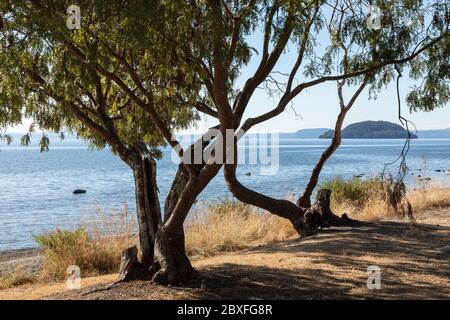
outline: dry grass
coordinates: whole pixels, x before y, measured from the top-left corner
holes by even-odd
[[[92,276],[112,273],[117,271],[120,263],[121,252],[132,244],[135,240],[131,235],[134,229],[134,220],[128,216],[126,207],[122,212],[108,217],[103,214],[94,216],[89,223],[84,223],[84,226],[72,231],[64,230],[57,230],[37,235],[35,239],[43,250],[43,266],[39,279],[45,281],[60,280],[67,278],[67,268],[72,265],[80,267],[82,276]]]
[[[0,280],[0,290],[3,290],[32,283],[36,283],[37,281],[37,275],[34,273],[30,272],[26,270],[16,270],[16,271],[9,273],[1,275]]]
[[[420,211],[437,208],[442,208],[450,206],[450,189],[446,188],[434,188],[430,189],[418,189],[411,191],[408,197],[410,200],[415,210]]]
[[[107,274],[117,272],[122,250],[136,243],[138,239],[129,236],[136,231],[135,221],[125,208],[121,213],[110,216],[99,214],[89,222],[84,223],[84,227],[74,231],[65,231],[59,230],[36,236],[44,249],[42,270],[39,274],[18,270],[0,277],[0,290],[34,282],[46,282],[65,279],[67,267],[71,265],[80,266],[83,277]],[[253,207],[232,201],[224,201],[197,208],[192,214],[192,219],[186,224],[186,249],[189,256],[195,260],[205,257],[216,256],[226,252],[237,251],[273,241],[288,239],[295,235],[295,231],[287,220],[265,213]],[[362,201],[350,201],[342,197],[332,200],[333,211],[340,214],[344,212],[360,220],[372,221],[396,217],[394,212],[390,209],[383,197],[372,193]],[[412,204],[414,212],[450,206],[450,189],[426,186],[414,189],[408,193],[408,198]]]
[[[69,266],[76,265],[81,268],[82,277],[106,274],[117,272],[119,266],[121,252],[127,247],[138,244],[136,238],[129,236],[135,232],[135,222],[127,213],[126,209],[121,214],[110,217],[102,214],[75,230],[56,230],[35,236],[36,240],[43,250],[43,265],[41,273],[28,281],[57,281],[67,278],[66,270]],[[193,258],[218,255],[223,252],[235,251],[253,246],[257,243],[264,243],[276,240],[283,240],[296,234],[289,221],[268,214],[262,213],[255,208],[232,201],[224,201],[218,204],[212,204],[196,210],[193,214],[193,218],[186,227],[186,249],[189,256]],[[8,282],[18,283],[19,281],[12,278]]]
[[[42,282],[22,285],[17,288],[12,287],[0,290],[0,300],[34,300],[41,299],[46,296],[63,292],[67,290],[66,283],[64,282],[55,282],[48,283]],[[108,284],[117,280],[117,274],[113,274],[109,275],[105,275],[93,277],[83,278],[81,280],[81,285],[85,287],[93,285],[104,285]]]
[[[142,281],[119,284],[110,290],[83,295],[91,290],[101,288],[106,284],[115,280],[113,276],[106,276],[82,279],[82,289],[69,291],[61,284],[27,286],[0,292],[0,300],[5,298],[26,299],[36,298],[51,299],[143,299],[161,300],[182,299],[327,299],[448,299],[450,295],[450,286],[448,252],[449,254],[450,210],[446,208],[427,211],[417,215],[417,225],[396,221],[386,221],[367,223],[360,227],[340,229],[328,229],[315,236],[304,239],[295,239],[254,247],[243,252],[232,252],[210,257],[193,260],[193,266],[201,273],[201,278],[184,287],[171,287],[159,286],[147,281]],[[367,268],[370,264],[380,266],[382,273],[382,290],[367,290]]]
[[[357,219],[368,221],[376,221],[388,218],[398,218],[398,214],[389,206],[383,193],[373,193],[372,195],[367,197],[366,201],[358,203],[344,199],[340,201],[332,200],[332,208],[335,213],[346,213]],[[449,207],[450,205],[450,189],[441,187],[436,185],[431,185],[426,187],[419,186],[415,189],[411,189],[407,194],[407,198],[410,202],[413,210],[413,214],[426,210]]]
[[[202,210],[197,210],[194,214],[194,219],[186,226],[186,247],[188,255],[193,256],[211,256],[219,254],[223,252],[235,251],[253,246],[257,242],[268,242],[276,240],[283,240],[294,235],[295,232],[290,223],[286,220],[266,213],[262,213],[255,208],[241,203],[230,201],[223,201],[222,203],[210,205]]]

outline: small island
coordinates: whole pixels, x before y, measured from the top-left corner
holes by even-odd
[[[355,123],[348,126],[342,131],[342,137],[345,139],[403,139],[407,138],[408,134],[407,130],[401,126],[397,124],[384,121],[362,121],[364,122]],[[329,139],[333,138],[334,130],[328,130],[318,137],[321,139]],[[411,139],[418,139],[417,135],[412,133]]]

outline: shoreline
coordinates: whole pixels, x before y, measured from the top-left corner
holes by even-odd
[[[0,249],[0,278],[16,273],[21,274],[23,273],[35,275],[42,271],[44,262],[43,249],[38,247],[36,243],[36,247],[8,249]],[[438,213],[443,209],[450,213],[450,188],[445,188],[419,189],[411,189],[410,199],[412,203],[414,216],[422,217],[422,213]],[[375,203],[375,210],[370,205],[366,213],[365,207],[355,212],[352,212],[352,207],[343,203],[338,207],[334,209],[340,212],[346,212],[352,214],[359,214],[355,218],[364,221],[386,221],[394,217],[387,211],[383,204]],[[187,249],[190,250],[192,257],[204,254],[204,251],[211,251],[210,255],[215,255],[217,251],[214,246],[198,249],[202,244],[202,238],[211,236],[211,230],[204,229],[200,223],[191,235],[188,231],[191,247]],[[250,234],[243,234],[243,242],[247,243],[246,236],[251,237],[251,230],[256,225],[261,224],[266,225],[267,220],[261,219],[258,214],[256,220],[252,220],[248,227]],[[216,239],[213,244],[217,246],[229,245],[229,242],[234,243],[234,234],[229,238],[221,239]],[[235,208],[231,205],[229,219],[233,220],[239,218],[239,208]],[[278,225],[279,230],[285,230],[283,234],[290,234],[291,228],[282,224]],[[222,220],[217,220],[214,226],[218,230],[224,226],[216,224]],[[271,237],[279,237],[269,232],[266,236]],[[127,233],[131,238],[135,237],[135,233]],[[117,235],[110,234],[105,237],[117,237]],[[242,243],[237,242],[236,247],[242,246]],[[215,214],[213,209],[209,214]],[[225,223],[230,223],[230,221],[225,221]]]
[[[358,228],[333,228],[305,240],[300,240],[295,237],[253,246],[244,250],[224,252],[219,255],[193,260],[193,265],[201,274],[200,280],[195,280],[186,288],[162,287],[148,281],[131,282],[118,285],[110,290],[93,291],[104,287],[117,279],[117,273],[83,278],[81,290],[68,290],[63,281],[28,284],[0,291],[0,300],[4,299],[109,300],[123,299],[156,300],[186,299],[190,300],[215,299],[312,299],[448,299],[450,292],[448,253],[450,253],[450,206],[422,211],[417,217],[417,223],[412,224],[398,219],[389,219],[373,222],[368,222]],[[383,271],[383,290],[371,291],[367,289],[367,265],[378,265]]]
[[[36,247],[34,248],[29,248],[7,249],[3,249],[5,250],[0,249],[0,264],[14,260],[33,257],[38,256],[42,250],[40,248]]]
[[[422,176],[422,180],[418,180],[421,178],[416,176],[416,184],[412,187],[408,187],[409,193],[413,193],[427,191],[446,191],[450,192],[450,180],[448,176],[450,176],[450,169],[446,170],[441,170],[449,175],[442,180],[428,180],[428,175]],[[0,248],[0,264],[13,260],[34,257],[38,256],[42,250],[36,243],[36,247],[10,248]],[[419,213],[424,211],[436,209],[435,207],[425,208],[419,208],[415,210],[413,206],[413,213]],[[111,235],[107,235],[103,236],[104,238],[111,237],[117,237],[125,235],[123,234],[115,234]],[[128,234],[129,237],[133,237],[137,236],[137,232]],[[214,204],[214,202],[211,203],[205,202],[205,204]],[[360,177],[355,176],[356,179]],[[421,182],[423,185],[419,185]],[[444,206],[445,209],[448,206]],[[1,273],[1,267],[0,269],[0,275]],[[420,170],[418,174],[420,175]]]

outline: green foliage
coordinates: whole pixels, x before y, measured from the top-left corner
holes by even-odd
[[[243,101],[251,99],[255,88],[268,81],[269,92],[274,87],[284,96],[279,102],[291,103],[285,77],[280,82],[273,79],[274,71],[281,67],[280,78],[290,72],[293,84],[302,73],[305,82],[337,74],[357,74],[346,81],[352,86],[368,78],[371,95],[375,95],[402,74],[408,72],[413,79],[423,79],[422,84],[409,91],[407,101],[411,109],[428,111],[447,104],[449,97],[449,72],[448,3],[439,1],[433,2],[418,0],[373,1],[382,9],[381,30],[371,30],[367,25],[367,5],[362,2],[353,3],[348,14],[340,16],[330,9],[330,5],[321,1],[259,0],[204,2],[144,0],[134,1],[79,0],[83,18],[81,30],[72,31],[65,27],[66,10],[71,1],[50,0],[44,1],[1,0],[0,13],[3,31],[0,35],[0,111],[6,118],[0,122],[0,127],[17,121],[20,114],[33,118],[38,126],[46,131],[75,133],[97,149],[110,145],[115,152],[123,145],[128,147],[144,142],[154,157],[161,155],[159,148],[167,143],[167,132],[163,132],[161,125],[171,133],[189,126],[199,118],[193,107],[199,100],[213,107],[219,99],[222,109],[238,104],[243,114],[247,105],[238,101],[244,91]],[[304,54],[296,68],[280,66],[281,57],[291,46]],[[241,89],[237,80],[243,67],[252,65],[261,61],[255,73]],[[269,31],[265,43],[254,44],[257,33],[265,27]],[[442,39],[410,60],[401,61],[417,52],[418,48],[437,39]],[[49,140],[44,133],[40,143],[41,151],[49,150]],[[239,125],[241,114],[230,120]],[[28,145],[30,139],[28,134],[21,142]]]
[[[244,66],[260,63],[262,42],[254,44],[266,20],[273,17],[266,47],[276,52],[276,45],[282,43],[280,56],[291,46],[297,50],[301,44],[305,43],[305,54],[297,76],[303,75],[305,81],[332,75],[369,70],[364,74],[370,78],[370,91],[372,96],[396,79],[398,71],[423,82],[409,92],[407,101],[412,110],[429,110],[446,105],[449,99],[449,11],[447,2],[417,0],[373,1],[382,11],[381,30],[372,30],[367,27],[368,6],[363,2],[353,3],[350,11],[339,19],[328,4],[321,1],[267,0],[221,1],[217,7],[210,2],[173,0],[127,1],[117,0],[77,1],[82,13],[82,29],[73,31],[66,27],[66,9],[73,2],[57,0],[40,1],[0,0],[0,14],[3,30],[0,34],[0,128],[16,123],[24,116],[33,118],[38,126],[47,131],[75,133],[99,149],[115,141],[101,133],[74,111],[74,104],[89,118],[127,146],[143,141],[156,156],[159,147],[166,144],[160,128],[148,112],[148,105],[154,105],[155,112],[171,133],[188,127],[199,118],[193,107],[199,100],[213,108],[217,93],[226,95],[229,101],[235,99],[241,90],[238,79]],[[392,62],[408,57],[423,45],[439,38],[443,38],[414,59],[398,63],[395,70]],[[222,89],[211,92],[208,81],[221,72],[227,81]],[[360,83],[364,75],[359,74],[347,80],[348,85]],[[236,41],[236,48],[230,51],[230,43]],[[44,138],[42,149],[49,147]],[[240,28],[237,34],[233,33],[237,24]],[[259,73],[263,80],[267,80],[267,75]],[[278,65],[285,72],[287,67]],[[110,119],[105,123],[104,116]]]
[[[23,135],[20,140],[20,145],[23,146],[28,146],[30,144],[31,140],[31,135],[32,134],[28,133],[24,135]]]
[[[221,201],[210,206],[208,209],[212,211],[219,216],[223,217],[232,212],[239,212],[244,217],[250,214],[253,210],[251,206],[244,203],[232,200],[225,199]]]
[[[159,1],[137,1],[132,4],[121,1],[78,1],[82,14],[82,30],[72,31],[66,27],[66,9],[72,3],[68,1],[31,2],[2,0],[0,8],[3,30],[0,36],[0,75],[0,106],[7,106],[6,111],[13,114],[7,117],[16,120],[23,116],[32,118],[40,128],[48,131],[76,133],[79,137],[88,141],[97,148],[102,148],[111,143],[111,139],[117,138],[125,145],[130,146],[137,142],[144,142],[155,155],[159,154],[158,147],[167,144],[161,133],[144,108],[138,107],[122,89],[108,74],[113,74],[141,100],[154,105],[157,113],[169,130],[186,129],[198,116],[192,107],[200,87],[197,79],[188,65],[184,65],[178,60],[174,41],[163,38],[165,29],[176,29],[167,22],[174,22],[175,16],[167,16]],[[40,144],[42,151],[48,150],[49,142],[45,134]],[[99,125],[110,133],[108,137],[93,128],[92,123]],[[74,104],[90,118],[91,123],[74,111]],[[144,18],[149,12],[161,14],[152,15],[152,19]],[[84,61],[74,52],[74,48],[85,57]],[[12,121],[0,123],[0,127],[11,125]],[[101,67],[105,72],[100,74],[95,66]],[[167,7],[168,14],[175,8]],[[126,63],[120,63],[123,58]]]
[[[366,179],[354,178],[347,180],[340,177],[337,177],[325,182],[320,185],[320,188],[329,189],[332,191],[332,201],[335,203],[348,203],[358,208],[362,208],[372,199],[385,199],[386,197],[384,184],[382,180],[378,178]]]
[[[11,135],[7,134],[1,134],[0,132],[0,141],[4,141],[8,145],[12,143],[13,139],[13,137]]]
[[[78,244],[83,242],[90,241],[90,238],[87,232],[84,228],[80,228],[73,231],[63,230],[57,230],[53,232],[45,233],[34,236],[34,240],[45,250],[50,250],[54,254],[59,254],[77,246]]]
[[[40,151],[43,152],[49,151],[49,146],[50,142],[49,138],[45,135],[44,134],[40,140],[39,144],[40,148]]]
[[[118,240],[113,242],[114,238],[107,241],[101,241],[101,239],[92,239],[85,228],[80,228],[73,231],[63,230],[57,230],[52,232],[44,233],[34,236],[35,240],[43,250],[44,262],[43,272],[42,277],[55,280],[61,280],[67,277],[66,271],[69,266],[74,265],[79,267],[83,276],[91,275],[106,274],[116,272],[120,262],[120,255],[123,248],[117,245]]]

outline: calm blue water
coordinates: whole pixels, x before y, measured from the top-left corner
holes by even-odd
[[[75,227],[97,210],[105,212],[118,212],[126,203],[131,211],[135,208],[133,178],[130,169],[108,150],[93,151],[74,139],[60,143],[53,143],[50,152],[41,154],[36,147],[23,148],[18,146],[0,146],[0,249],[22,248],[35,246],[31,236],[48,229]],[[284,198],[292,193],[298,194],[307,181],[311,169],[328,143],[328,140],[310,139],[286,139],[279,142],[279,169],[276,175],[261,175],[261,165],[240,165],[238,173],[242,182],[248,186],[269,195]],[[323,172],[322,180],[338,175],[345,177],[362,174],[370,176],[381,172],[384,163],[392,161],[398,156],[403,144],[403,140],[346,140],[343,145],[329,162]],[[410,173],[407,181],[412,187],[416,181],[413,173],[432,177],[434,181],[444,181],[447,185],[450,178],[450,140],[414,140],[408,158]],[[164,199],[176,169],[176,165],[171,161],[170,150],[166,150],[158,168],[158,180],[160,191],[160,199]],[[199,201],[213,201],[218,199],[231,197],[225,186],[222,174],[219,174],[201,195]],[[87,190],[87,194],[77,196],[72,194],[73,189],[82,188]],[[441,174],[434,171],[438,169],[447,171]]]

